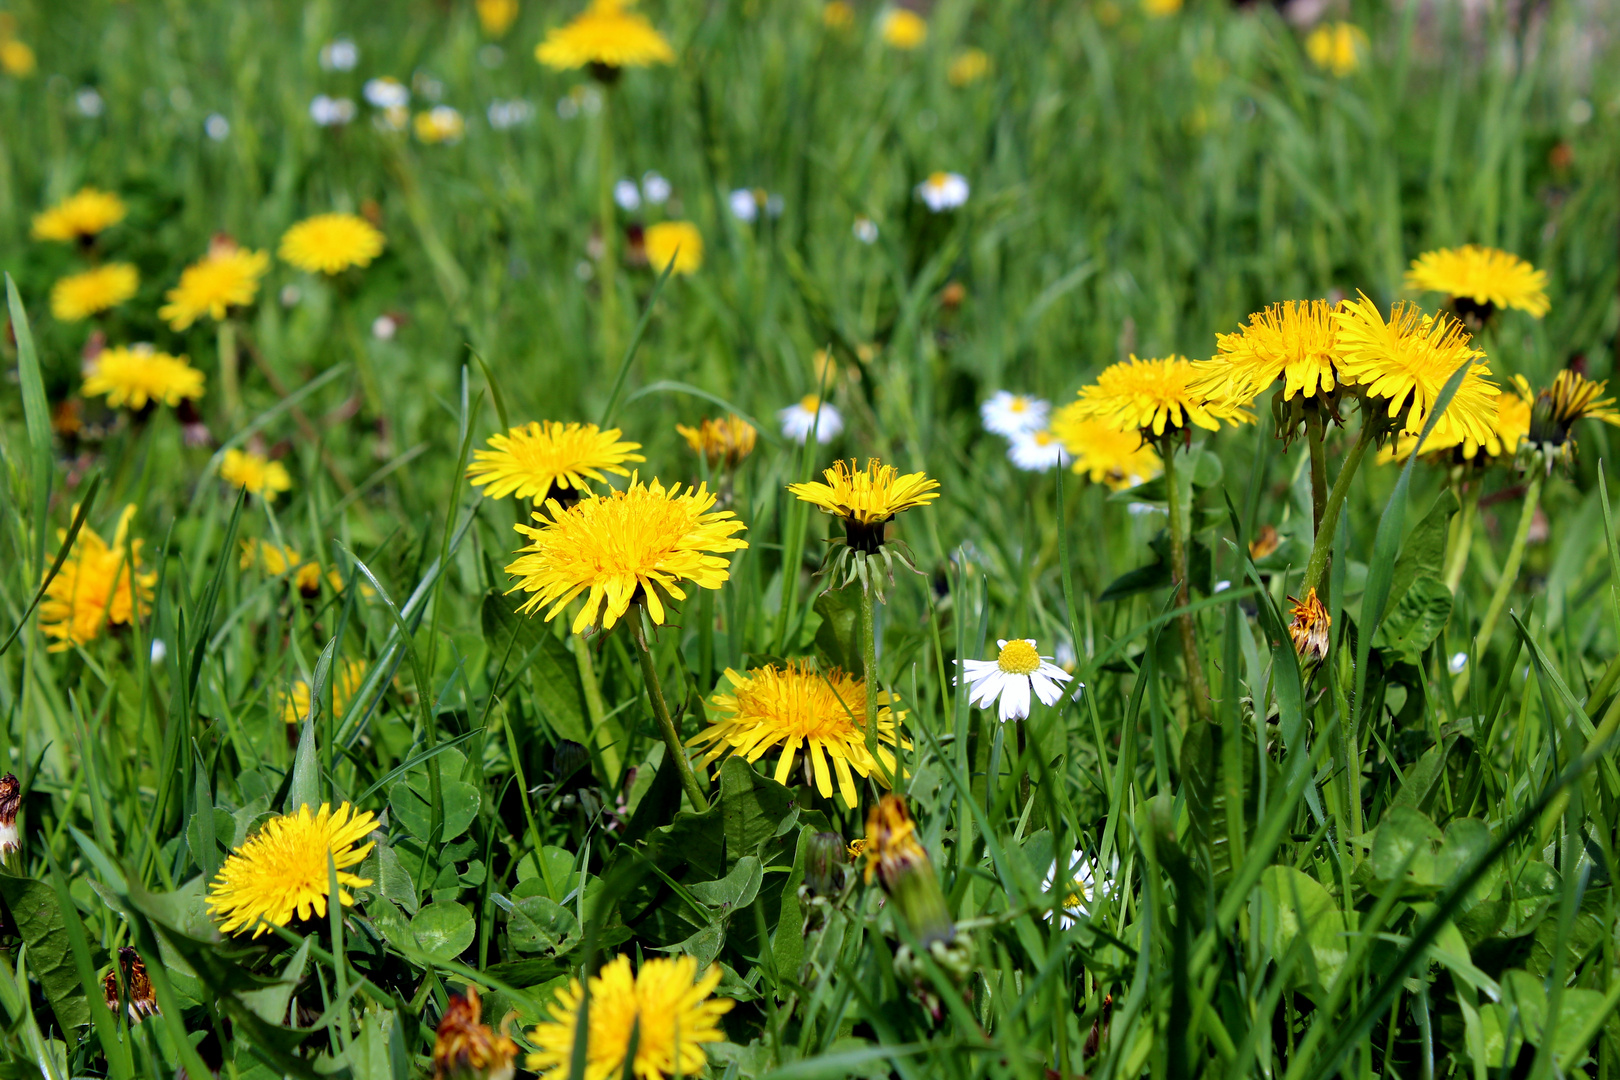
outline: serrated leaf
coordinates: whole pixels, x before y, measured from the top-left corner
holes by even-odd
[[[1440,578],[1425,575],[1416,578],[1404,592],[1392,611],[1385,618],[1373,640],[1373,646],[1409,663],[1417,663],[1425,650],[1433,644],[1450,620],[1453,604],[1451,591]]]

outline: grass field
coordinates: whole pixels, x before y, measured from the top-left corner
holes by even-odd
[[[668,55],[561,69],[535,52],[581,12],[574,2],[409,0],[383,5],[3,0],[0,10],[0,267],[9,275],[0,446],[0,1076],[301,1076],[850,1078],[1620,1078],[1620,755],[1620,549],[1614,518],[1615,395],[1556,396],[1615,375],[1620,300],[1620,12],[1602,3],[1332,3],[1319,13],[1195,0],[918,0],[914,10],[814,0],[596,3],[622,43],[655,27]],[[1222,361],[1216,344],[1272,302],[1358,299],[1385,313],[1404,298],[1435,319],[1388,348],[1345,345],[1355,308],[1334,308],[1333,387],[1291,397],[1267,378],[1210,425],[1116,422],[1118,476],[1065,467],[1086,445],[1064,427],[1131,357]],[[1425,419],[1356,371],[1462,325],[1495,385],[1523,393],[1524,422],[1470,459],[1440,440],[1466,417],[1479,368],[1433,360],[1426,451],[1407,457]],[[580,483],[493,497],[467,476],[490,437],[533,421],[596,424],[635,444]],[[1512,252],[1544,273],[1545,314],[1408,283],[1414,258],[1468,243]],[[825,512],[787,489],[873,457],[939,484],[869,515]],[[1000,390],[1050,401],[1065,468],[1021,468],[981,408]],[[675,507],[691,531],[637,582],[579,600],[566,587],[620,563]],[[253,264],[246,292],[185,319],[182,272],[211,252]],[[342,269],[314,269],[288,231],[336,212],[353,247]],[[1025,688],[1025,716],[1004,721],[956,679],[976,659]],[[696,453],[676,428],[735,413],[755,431],[740,459]],[[55,237],[39,215],[88,186],[116,195],[123,211]],[[141,346],[188,360],[136,400],[107,387],[153,360]],[[1020,637],[1070,677],[1031,705]],[[816,439],[785,427],[806,399],[825,402]],[[1029,427],[1012,449],[1046,455]]]

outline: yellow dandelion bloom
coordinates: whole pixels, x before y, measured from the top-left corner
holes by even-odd
[[[56,577],[52,579],[39,606],[40,629],[51,642],[48,651],[61,651],[93,641],[106,625],[127,625],[149,612],[157,573],[143,572],[140,560],[142,541],[128,539],[129,526],[137,508],[127,505],[119,519],[112,544],[108,545],[94,530],[82,525],[72,548]],[[59,532],[59,539],[65,539],[65,530]]]
[[[1443,293],[1455,301],[1462,301],[1476,309],[1481,318],[1487,318],[1493,308],[1518,308],[1539,319],[1550,309],[1550,302],[1545,292],[1546,274],[1517,256],[1500,250],[1470,244],[1459,248],[1441,249],[1425,253],[1413,261],[1405,277],[1405,287],[1413,290]]]
[[[829,29],[837,31],[846,31],[854,27],[855,17],[855,11],[851,4],[843,0],[830,0],[823,7],[821,16],[823,25]]]
[[[1142,0],[1143,10],[1150,16],[1156,18],[1164,18],[1178,13],[1183,5],[1183,0]]]
[[[1491,437],[1464,452],[1462,441],[1454,435],[1443,441],[1432,434],[1424,446],[1425,454],[1450,451],[1459,459],[1480,461],[1493,458],[1513,459],[1522,441],[1530,434],[1532,405],[1535,396],[1523,375],[1514,375],[1512,379],[1512,389],[1506,388],[1496,397],[1497,414]],[[1403,435],[1380,451],[1377,460],[1381,463],[1406,460],[1416,446],[1416,435]]]
[[[332,706],[335,717],[345,716],[349,705],[362,686],[366,673],[366,665],[362,662],[345,658],[329,676],[332,690]],[[299,724],[311,713],[311,685],[301,678],[293,683],[283,703],[283,720],[290,724]]]
[[[273,501],[278,493],[290,490],[292,481],[286,469],[279,461],[273,461],[260,454],[233,449],[226,451],[219,470],[221,478],[233,487],[246,488],[249,494],[261,496],[267,501]]]
[[[59,279],[53,286],[50,296],[51,313],[59,320],[66,322],[78,321],[122,304],[136,294],[140,276],[133,265],[125,263],[110,263]]]
[[[1583,419],[1597,420],[1620,427],[1620,412],[1616,411],[1614,399],[1604,397],[1608,381],[1595,381],[1568,369],[1559,371],[1552,386],[1537,395],[1533,406],[1527,438],[1547,455],[1550,463],[1553,458],[1567,459],[1572,453],[1571,431],[1576,422]]]
[[[694,224],[684,221],[671,221],[651,225],[644,231],[644,246],[649,265],[660,273],[674,260],[673,273],[681,275],[690,275],[702,267],[704,249],[702,235]]]
[[[1194,386],[1198,374],[1191,361],[1179,356],[1142,360],[1133,355],[1129,361],[1113,364],[1100,374],[1096,383],[1079,391],[1076,416],[1104,421],[1123,431],[1151,432],[1154,437],[1189,424],[1216,431],[1223,421],[1235,424],[1254,420],[1239,402],[1212,396]]]
[[[312,597],[318,593],[321,574],[318,562],[305,560],[296,550],[265,540],[243,540],[239,565],[241,569],[248,569],[256,564],[261,566],[265,573],[273,577],[280,577],[293,571],[292,581],[302,594]],[[341,591],[341,580],[333,570],[330,575],[335,591]]]
[[[589,491],[588,481],[606,483],[605,472],[627,477],[631,473],[623,464],[646,461],[642,455],[633,452],[641,448],[641,444],[620,440],[621,429],[600,430],[595,424],[533,422],[490,437],[487,450],[476,451],[466,474],[473,487],[483,487],[485,496],[498,499],[514,494],[521,498],[540,500],[570,491],[582,493]]]
[[[432,1059],[435,1070],[435,1080],[510,1080],[515,1071],[513,1063],[518,1047],[506,1033],[510,1017],[503,1024],[499,1034],[481,1022],[482,1004],[476,988],[468,984],[465,996],[452,994],[436,1031]]]
[[[1079,402],[1057,409],[1051,421],[1051,429],[1071,458],[1073,471],[1087,476],[1092,483],[1103,483],[1113,490],[1124,490],[1154,478],[1162,473],[1162,462],[1156,450],[1137,430],[1122,431],[1108,422],[1080,416]]]
[[[485,34],[493,38],[502,38],[520,14],[519,0],[476,0],[476,13]]]
[[[179,357],[153,350],[150,345],[142,345],[106,348],[95,357],[93,369],[87,374],[80,392],[85,397],[105,395],[110,406],[141,410],[151,401],[176,407],[182,399],[196,400],[204,394],[205,381],[203,373],[191,367],[184,356]]]
[[[206,907],[220,922],[220,931],[229,934],[252,927],[254,939],[266,933],[273,926],[285,926],[295,918],[303,920],[326,915],[330,893],[329,862],[336,870],[339,903],[352,907],[353,898],[344,887],[363,887],[373,883],[347,871],[362,862],[374,846],[373,842],[359,843],[378,826],[371,812],[357,813],[345,802],[335,812],[325,803],[314,814],[306,803],[297,812],[271,819],[253,836],[228,856],[206,896]]]
[[[991,67],[990,58],[981,48],[968,48],[958,53],[952,60],[947,70],[947,79],[952,86],[963,87],[979,81],[988,75]]]
[[[1281,377],[1284,381],[1284,398],[1313,397],[1333,391],[1335,384],[1333,361],[1336,336],[1331,304],[1319,301],[1278,303],[1250,316],[1248,324],[1233,334],[1217,334],[1217,353],[1211,360],[1194,362],[1193,389],[1205,395],[1246,404],[1271,387]]]
[[[568,24],[548,31],[546,38],[536,49],[536,60],[548,67],[560,70],[574,69],[589,65],[611,70],[674,63],[675,54],[667,41],[644,16],[629,10],[634,0],[593,0],[589,7]]]
[[[415,115],[414,127],[417,138],[425,144],[453,143],[460,140],[465,132],[465,120],[459,111],[448,105],[439,105]]]
[[[214,245],[205,257],[183,270],[178,285],[166,293],[168,303],[159,309],[159,317],[167,321],[174,331],[184,331],[205,315],[217,321],[225,319],[229,307],[244,307],[252,303],[257,293],[261,279],[268,269],[269,257],[267,252],[256,252],[228,243]]]
[[[1470,346],[1470,337],[1459,321],[1443,313],[1430,318],[1414,305],[1398,301],[1386,322],[1376,305],[1363,294],[1359,300],[1346,301],[1334,314],[1338,335],[1337,372],[1346,384],[1355,385],[1372,398],[1386,400],[1389,418],[1405,417],[1399,431],[1415,435],[1420,433],[1443,387],[1460,365],[1468,364],[1468,370],[1431,436],[1446,445],[1461,443],[1467,456],[1492,438],[1497,414],[1495,399],[1499,392],[1483,363],[1484,353]]]
[[[328,213],[309,218],[295,224],[286,231],[281,240],[278,253],[284,261],[307,272],[335,274],[351,267],[368,266],[384,250],[384,236],[370,222],[356,215],[343,213]]]
[[[9,75],[19,78],[26,78],[35,71],[37,63],[34,51],[24,42],[14,39],[0,40],[0,70],[4,70]]]
[[[853,774],[874,778],[885,787],[896,769],[895,747],[898,724],[906,714],[892,711],[888,693],[879,693],[876,761],[866,742],[866,683],[835,667],[819,673],[809,661],[795,661],[783,666],[770,665],[741,674],[728,668],[725,673],[732,692],[711,698],[711,725],[687,743],[691,746],[709,746],[701,765],[706,768],[727,753],[739,754],[751,764],[780,744],[781,753],[773,776],[778,783],[787,783],[801,746],[818,790],[825,798],[832,798],[834,774],[846,807],[855,808],[859,798]]]
[[[750,424],[733,413],[723,418],[705,418],[697,428],[676,424],[676,432],[683,436],[693,451],[705,457],[711,469],[723,464],[729,468],[733,468],[752,453],[757,443],[757,430]]]
[[[729,577],[729,562],[722,555],[749,546],[735,535],[747,527],[729,511],[710,512],[717,498],[703,484],[682,494],[678,483],[666,490],[655,478],[649,485],[633,479],[629,489],[604,496],[589,495],[567,511],[554,499],[547,500],[544,511],[532,515],[539,527],[519,524],[514,527],[531,539],[505,571],[522,579],[511,590],[535,594],[518,609],[526,613],[548,604],[547,622],[556,617],[568,603],[584,594],[585,602],[571,629],[577,634],[597,621],[607,630],[639,599],[655,623],[662,624],[665,612],[660,591],[677,601],[686,598],[680,584],[686,580],[701,588],[718,589]]]
[[[1330,72],[1337,77],[1344,77],[1355,72],[1368,45],[1367,35],[1357,26],[1346,22],[1323,23],[1314,28],[1306,38],[1305,47],[1307,55],[1317,67]]]
[[[621,955],[603,966],[590,980],[584,1080],[616,1080],[628,1072],[640,1080],[661,1080],[672,1075],[697,1076],[708,1064],[702,1045],[726,1039],[718,1019],[735,1005],[731,999],[709,997],[720,981],[721,969],[712,966],[700,976],[693,956],[647,959],[634,974],[628,955]],[[530,1041],[540,1049],[527,1057],[526,1064],[545,1080],[562,1080],[569,1075],[583,989],[575,978],[548,1009],[549,1017],[530,1032]],[[634,1059],[625,1068],[633,1032],[636,1039]]]
[[[838,461],[823,472],[825,482],[814,481],[788,485],[788,491],[801,500],[845,521],[867,526],[883,524],[905,510],[924,505],[938,498],[938,482],[929,478],[922,472],[901,475],[893,465],[881,465],[879,459],[871,458],[864,469],[858,468],[855,459]]]
[[[68,242],[83,242],[123,220],[127,212],[124,202],[115,194],[87,186],[33,217],[31,235],[36,240]]]
[[[925,43],[928,33],[928,24],[921,15],[906,8],[893,8],[884,14],[880,23],[880,34],[884,43],[893,48],[905,51],[915,50]]]

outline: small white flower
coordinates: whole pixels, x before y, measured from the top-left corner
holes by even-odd
[[[387,342],[393,340],[398,330],[398,321],[389,314],[381,314],[374,319],[371,329],[373,336],[378,340]]]
[[[105,105],[103,98],[95,88],[86,86],[79,89],[75,94],[75,107],[82,116],[89,118],[97,118],[103,113]]]
[[[150,660],[153,665],[157,665],[162,664],[166,656],[166,643],[161,639],[155,638],[151,641],[150,648]]]
[[[323,94],[315,97],[311,102],[309,109],[310,116],[315,123],[324,127],[338,126],[352,121],[356,114],[356,106],[352,100],[345,98],[333,98]]]
[[[668,201],[672,193],[672,186],[670,181],[656,171],[648,171],[642,177],[642,192],[646,202],[651,205],[660,205]],[[598,104],[600,99],[598,95]]]
[[[869,218],[862,216],[855,219],[852,229],[854,237],[861,243],[869,245],[875,243],[878,238],[879,232],[877,225]]]
[[[363,86],[363,95],[369,103],[378,108],[384,109],[399,108],[408,105],[410,100],[410,92],[399,80],[386,76],[369,79]]]
[[[840,413],[831,403],[823,402],[815,395],[807,395],[792,406],[779,410],[777,415],[781,423],[784,436],[801,444],[806,442],[812,430],[816,431],[817,442],[824,444],[830,442],[843,430],[843,420]]]
[[[967,201],[970,191],[968,182],[960,174],[948,172],[935,172],[916,187],[916,194],[932,212],[939,213],[958,208]]]
[[[338,38],[321,47],[319,58],[320,65],[324,70],[347,71],[351,70],[358,64],[359,50],[352,40],[345,38]]]
[[[1000,653],[995,661],[958,660],[963,672],[955,681],[959,685],[964,677],[970,686],[970,702],[984,710],[999,699],[998,717],[1002,722],[1029,716],[1032,692],[1044,705],[1051,706],[1060,700],[1064,692],[1060,683],[1072,680],[1074,676],[1039,655],[1035,639],[1002,639],[997,642]]]
[[[613,190],[613,197],[616,204],[623,210],[627,212],[633,212],[640,208],[642,200],[641,192],[639,187],[633,179],[621,179],[615,183]]]
[[[222,141],[228,137],[231,129],[228,119],[220,113],[212,113],[205,119],[204,126],[205,134],[214,141]]]
[[[1449,671],[1453,674],[1460,674],[1467,666],[1469,658],[1467,652],[1459,651],[1450,657],[1448,665]]]
[[[986,429],[996,434],[1011,438],[1045,429],[1050,409],[1049,403],[1029,395],[1016,395],[1004,390],[997,392],[987,401],[981,405],[981,419]]]
[[[492,101],[487,110],[488,119],[491,127],[497,130],[506,130],[528,122],[534,114],[534,107],[524,99],[513,99],[508,101],[498,100]]]
[[[1067,883],[1058,884],[1059,865],[1054,861],[1042,885],[1042,891],[1051,895],[1057,889],[1067,889],[1065,893],[1057,898],[1057,904],[1047,918],[1058,917],[1060,928],[1067,929],[1088,913],[1088,904],[1098,897],[1109,897],[1113,891],[1112,878],[1099,879],[1100,871],[1096,862],[1081,849],[1076,849],[1071,856]],[[1114,872],[1118,870],[1117,855],[1114,861]]]
[[[757,220],[759,208],[754,191],[744,188],[739,188],[732,191],[728,198],[729,207],[734,217],[746,224],[751,224]]]
[[[1019,433],[1010,438],[1008,456],[1017,468],[1025,471],[1046,472],[1066,460],[1062,445],[1049,430],[1042,429],[1038,431]]]
[[[1131,502],[1127,504],[1127,511],[1134,516],[1142,516],[1154,513],[1163,512],[1161,508],[1155,504],[1144,502]]]
[[[1232,584],[1230,580],[1221,580],[1214,583],[1213,588],[1213,593],[1220,593],[1230,588]]]

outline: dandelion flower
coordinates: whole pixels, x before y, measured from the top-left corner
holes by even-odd
[[[59,320],[66,322],[78,321],[121,304],[135,295],[140,279],[134,265],[124,263],[111,263],[62,278],[53,285],[50,296],[51,313]]]
[[[1330,642],[1331,617],[1312,587],[1304,599],[1293,601],[1288,631],[1296,652],[1302,661],[1308,665],[1319,663],[1327,656]]]
[[[955,939],[955,929],[941,887],[926,850],[917,840],[915,824],[901,796],[886,793],[870,811],[867,820],[867,832],[861,853],[865,860],[864,880],[869,885],[875,875],[924,948],[931,951],[936,943],[948,944]]]
[[[1062,929],[1067,929],[1088,913],[1088,906],[1097,896],[1108,897],[1113,893],[1113,880],[1103,878],[1098,863],[1078,847],[1070,856],[1067,879],[1059,885],[1059,865],[1055,859],[1042,883],[1042,891],[1049,894],[1060,888],[1067,890],[1049,918],[1056,916]]]
[[[878,694],[877,761],[866,743],[866,683],[836,668],[819,673],[808,661],[794,661],[782,666],[770,665],[741,674],[728,668],[724,675],[733,689],[711,698],[711,725],[688,743],[689,747],[711,744],[700,765],[705,768],[727,753],[736,753],[752,764],[779,744],[782,750],[773,776],[778,783],[787,783],[802,744],[808,774],[813,771],[815,787],[824,798],[832,797],[834,774],[839,792],[848,808],[859,805],[854,775],[873,777],[886,787],[897,766],[893,751],[902,714],[894,715],[887,692]]]
[[[283,260],[306,272],[335,274],[351,267],[368,266],[384,249],[384,237],[370,222],[356,215],[343,213],[328,213],[308,218],[295,224],[283,234],[278,253]]]
[[[261,496],[267,501],[273,501],[276,494],[290,490],[292,481],[286,469],[280,462],[270,460],[261,454],[233,449],[226,451],[219,470],[221,478],[233,487],[245,488],[249,494]]]
[[[1572,455],[1574,445],[1570,438],[1573,425],[1581,419],[1594,419],[1620,427],[1620,412],[1616,411],[1614,399],[1604,397],[1608,382],[1591,380],[1580,374],[1566,369],[1559,372],[1552,386],[1538,394],[1532,408],[1527,438],[1546,455],[1549,467],[1554,459],[1568,460]]]
[[[981,421],[988,431],[1009,438],[1046,428],[1050,409],[1049,403],[1033,396],[1016,394],[1001,389],[980,406]]]
[[[824,402],[816,395],[811,394],[804,397],[793,405],[778,411],[777,415],[781,423],[784,436],[800,444],[806,442],[813,429],[818,443],[825,444],[830,442],[843,430],[844,424],[841,414],[832,404]]]
[[[952,172],[936,171],[916,187],[916,195],[933,213],[941,213],[955,209],[966,203],[971,189],[966,179],[959,174]]]
[[[476,12],[484,33],[493,38],[502,38],[520,14],[520,6],[518,0],[476,0]]]
[[[362,686],[366,672],[366,666],[363,662],[344,658],[329,676],[332,693],[332,708],[335,717],[345,716],[349,705]],[[294,681],[283,703],[282,718],[286,724],[299,724],[312,712],[311,685],[302,679]]]
[[[1400,432],[1419,434],[1444,386],[1460,365],[1468,364],[1468,370],[1431,436],[1446,444],[1461,443],[1470,457],[1474,447],[1490,441],[1495,427],[1497,387],[1485,377],[1484,353],[1470,346],[1470,337],[1459,321],[1448,315],[1426,316],[1416,306],[1398,301],[1386,323],[1378,307],[1363,294],[1359,300],[1345,302],[1334,314],[1338,336],[1337,370],[1345,383],[1359,386],[1369,397],[1388,400],[1387,413],[1392,420],[1405,416]]]
[[[459,141],[465,133],[465,122],[461,113],[453,107],[446,105],[438,105],[431,109],[417,114],[414,121],[415,132],[418,139],[427,144],[452,143]]]
[[[52,641],[48,651],[61,651],[93,641],[106,625],[129,625],[149,612],[157,574],[141,570],[141,540],[128,540],[129,526],[137,510],[132,504],[122,511],[110,546],[91,528],[82,525],[72,549],[55,577],[50,582],[38,609],[42,633]],[[65,539],[65,529],[58,536]]]
[[[825,482],[813,481],[788,485],[787,490],[798,498],[843,521],[849,546],[854,550],[872,552],[883,546],[883,525],[905,510],[926,505],[937,498],[939,484],[921,472],[901,475],[893,465],[882,465],[878,458],[870,458],[864,469],[858,468],[855,460],[840,460],[823,472]]]
[[[1530,432],[1534,395],[1523,375],[1517,375],[1512,378],[1513,389],[1504,389],[1496,398],[1496,419],[1490,438],[1474,444],[1464,453],[1462,438],[1455,431],[1444,441],[1432,434],[1424,446],[1425,454],[1436,454],[1450,451],[1453,456],[1463,461],[1471,460],[1483,462],[1487,459],[1513,458],[1522,442]],[[1378,461],[1384,463],[1409,457],[1417,444],[1416,435],[1401,435],[1395,442],[1379,452]]]
[[[600,430],[595,424],[533,422],[490,437],[487,450],[476,451],[466,474],[471,485],[484,488],[486,497],[501,498],[514,494],[521,498],[539,500],[588,492],[588,481],[606,483],[605,472],[627,477],[631,473],[623,464],[646,461],[642,455],[633,452],[641,448],[641,444],[620,440],[621,429]]]
[[[281,577],[292,571],[292,581],[305,597],[314,597],[319,593],[320,567],[317,562],[305,560],[296,550],[265,540],[242,540],[243,551],[239,563],[240,569],[247,569],[256,564],[260,565],[265,573],[273,577]],[[340,589],[341,579],[336,578],[333,588]]]
[[[1355,72],[1367,47],[1367,36],[1358,26],[1346,22],[1323,23],[1312,30],[1306,39],[1305,48],[1310,59],[1318,67],[1342,78]]]
[[[1237,403],[1195,388],[1196,372],[1192,363],[1181,356],[1142,360],[1133,355],[1129,361],[1113,364],[1100,374],[1095,384],[1080,390],[1075,416],[1105,421],[1122,431],[1139,430],[1157,437],[1190,424],[1210,430],[1218,430],[1222,421],[1241,424],[1254,418]]]
[[[1029,715],[1032,693],[1046,706],[1055,705],[1065,693],[1061,683],[1073,679],[1072,675],[1049,661],[1053,658],[1039,655],[1035,639],[1002,639],[997,642],[1000,651],[995,661],[959,660],[962,671],[956,682],[966,679],[970,687],[970,702],[983,709],[999,701],[998,717],[1002,721],[1026,719]]]
[[[167,292],[168,304],[159,309],[159,317],[165,319],[174,331],[183,331],[205,315],[217,321],[225,319],[229,307],[244,307],[252,303],[269,264],[269,253],[247,250],[227,241],[213,245],[205,257],[182,271],[178,285]]]
[[[753,426],[733,413],[723,418],[705,418],[697,428],[676,424],[676,432],[683,436],[693,451],[704,456],[711,469],[723,464],[728,468],[734,468],[755,449],[758,433]]]
[[[567,604],[584,594],[585,602],[571,629],[578,634],[597,621],[609,630],[636,600],[643,603],[654,623],[663,624],[665,611],[659,592],[679,601],[686,597],[680,583],[688,581],[701,588],[718,589],[729,577],[729,561],[723,555],[749,546],[735,535],[747,527],[729,511],[711,511],[717,499],[703,484],[682,494],[678,483],[667,489],[655,478],[650,485],[632,479],[629,489],[604,496],[589,495],[566,511],[554,498],[532,517],[539,525],[516,524],[515,529],[531,539],[505,571],[521,579],[511,590],[534,594],[518,609],[525,614],[547,604],[546,621],[555,618]]]
[[[468,984],[465,995],[450,994],[448,1005],[437,1027],[432,1057],[435,1071],[434,1080],[510,1080],[515,1071],[514,1062],[518,1047],[506,1033],[506,1022],[499,1034],[481,1022],[482,1004],[476,988]],[[480,0],[479,7],[481,14],[488,0]],[[508,0],[515,16],[516,0]]]
[[[1045,473],[1063,462],[1065,455],[1063,444],[1052,431],[1043,429],[1038,431],[1023,433],[1011,437],[1007,457],[1019,470]]]
[[[285,926],[296,917],[301,920],[326,915],[330,893],[329,864],[336,869],[339,904],[352,907],[353,898],[343,887],[363,887],[373,883],[347,871],[363,861],[375,845],[371,842],[359,843],[378,826],[371,812],[357,813],[345,801],[335,812],[325,803],[314,814],[306,803],[296,812],[271,819],[257,833],[229,855],[210,888],[205,902],[210,914],[221,920],[220,931],[229,934],[252,927],[255,939],[274,926]]]
[[[1194,362],[1194,389],[1208,396],[1246,404],[1271,387],[1280,378],[1284,380],[1284,398],[1315,397],[1331,392],[1336,387],[1333,364],[1336,334],[1331,305],[1323,301],[1277,303],[1249,317],[1249,323],[1233,334],[1217,334],[1217,354],[1211,360]]]
[[[915,50],[925,43],[928,33],[928,24],[922,16],[906,8],[893,8],[884,14],[880,23],[880,34],[884,43],[893,48],[904,51]]]
[[[1539,319],[1549,310],[1550,302],[1545,292],[1546,274],[1517,256],[1500,250],[1470,244],[1459,248],[1441,249],[1425,253],[1413,261],[1405,279],[1406,288],[1419,291],[1440,292],[1450,297],[1461,315],[1475,314],[1482,321],[1489,318],[1495,308],[1518,308]]]
[[[94,369],[87,374],[81,389],[84,397],[105,395],[110,406],[143,410],[149,401],[161,402],[171,407],[178,405],[182,399],[196,400],[203,395],[205,382],[203,373],[190,366],[186,358],[155,351],[150,345],[141,344],[131,347],[114,347],[105,349],[95,357]]]
[[[672,221],[654,224],[644,231],[645,250],[649,265],[660,273],[674,261],[673,272],[680,275],[689,275],[701,268],[703,259],[703,239],[696,226],[687,221]]]
[[[33,217],[31,235],[36,240],[82,243],[123,220],[127,212],[125,205],[118,195],[88,186]]]
[[[1180,11],[1183,5],[1183,0],[1142,0],[1144,11],[1152,18],[1164,18],[1175,14]]]
[[[980,48],[968,48],[957,54],[952,60],[947,70],[947,79],[951,85],[960,88],[982,80],[989,72],[991,66],[989,56]]]
[[[1116,491],[1136,486],[1162,473],[1162,463],[1154,447],[1143,439],[1139,430],[1122,431],[1109,422],[1087,418],[1081,414],[1080,404],[1075,402],[1058,410],[1053,418],[1051,428],[1072,460],[1074,472],[1087,475],[1092,483],[1104,483]]]
[[[639,1080],[661,1080],[672,1075],[695,1076],[707,1066],[703,1045],[725,1040],[718,1019],[735,1005],[729,998],[709,998],[722,976],[717,965],[699,976],[695,958],[686,955],[645,960],[633,974],[629,955],[621,955],[603,966],[590,980],[584,1080],[614,1080],[629,1072]],[[543,1080],[563,1080],[569,1075],[584,988],[574,978],[549,1008],[549,1017],[530,1032],[530,1041],[540,1049],[526,1058],[527,1067],[538,1072]],[[633,1034],[635,1038],[635,1057],[626,1066]]]
[[[19,78],[26,78],[36,70],[37,62],[33,49],[25,43],[12,38],[0,40],[0,70],[4,70],[9,75]]]
[[[829,29],[837,31],[847,31],[853,27],[855,20],[855,11],[851,4],[843,0],[830,0],[824,6],[821,14],[823,25]]]
[[[591,66],[610,78],[620,69],[674,63],[675,54],[667,41],[644,16],[629,10],[634,0],[593,0],[588,8],[565,26],[548,31],[546,38],[536,49],[536,59],[547,67],[562,70]]]

